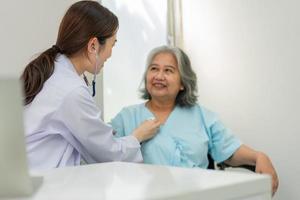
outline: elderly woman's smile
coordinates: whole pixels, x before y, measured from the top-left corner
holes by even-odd
[[[156,55],[153,59],[148,68],[146,76],[146,86],[148,91],[152,98],[152,99],[161,98],[174,101],[175,105],[175,99],[182,87],[180,75],[178,68],[178,65],[176,59],[172,54],[167,52],[163,52]]]
[[[159,89],[162,88],[164,88],[168,86],[164,83],[159,82],[155,82],[151,84],[153,85],[153,86]]]

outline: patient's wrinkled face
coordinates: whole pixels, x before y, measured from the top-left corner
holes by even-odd
[[[146,87],[149,93],[153,99],[158,98],[161,100],[175,100],[178,93],[183,88],[181,82],[180,74],[178,68],[177,60],[173,54],[165,52],[166,53],[160,53],[155,56],[149,66],[148,66],[146,78]]]

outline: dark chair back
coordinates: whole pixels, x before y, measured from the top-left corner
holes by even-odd
[[[208,165],[207,169],[215,169],[215,163],[211,156],[210,155],[209,153],[208,156],[207,154],[209,164]]]
[[[249,170],[253,172],[255,172],[255,170],[256,166],[248,165],[232,166],[229,165],[223,162],[217,164],[217,168],[221,170],[225,170],[225,168],[233,167],[234,168],[243,168]],[[208,165],[207,169],[216,169],[215,164],[215,162],[209,153],[208,156],[207,154],[209,164]]]

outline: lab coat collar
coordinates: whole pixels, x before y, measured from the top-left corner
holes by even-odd
[[[66,55],[62,54],[58,54],[56,61],[58,63],[72,72],[72,74],[73,74],[81,80],[79,81],[81,81],[83,85],[87,86],[84,80],[83,79],[77,72],[74,65],[73,65],[71,61]]]
[[[57,61],[58,63],[62,63],[62,65],[64,65],[68,67],[68,68],[74,72],[79,76],[75,68],[75,67],[67,56],[63,54],[59,54],[57,57]]]

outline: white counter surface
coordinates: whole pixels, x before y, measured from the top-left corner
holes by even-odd
[[[173,199],[171,200],[182,199],[187,200],[192,199],[215,200],[235,200],[239,199],[256,200],[271,200],[271,180],[269,176],[250,173],[232,172],[213,170],[179,168],[120,162],[112,162],[106,163],[63,168],[40,172],[32,173],[35,175],[42,175],[44,180],[39,189],[30,198],[19,198],[17,199],[44,200],[65,200],[70,199],[74,200],[85,199],[117,199],[124,200]]]

